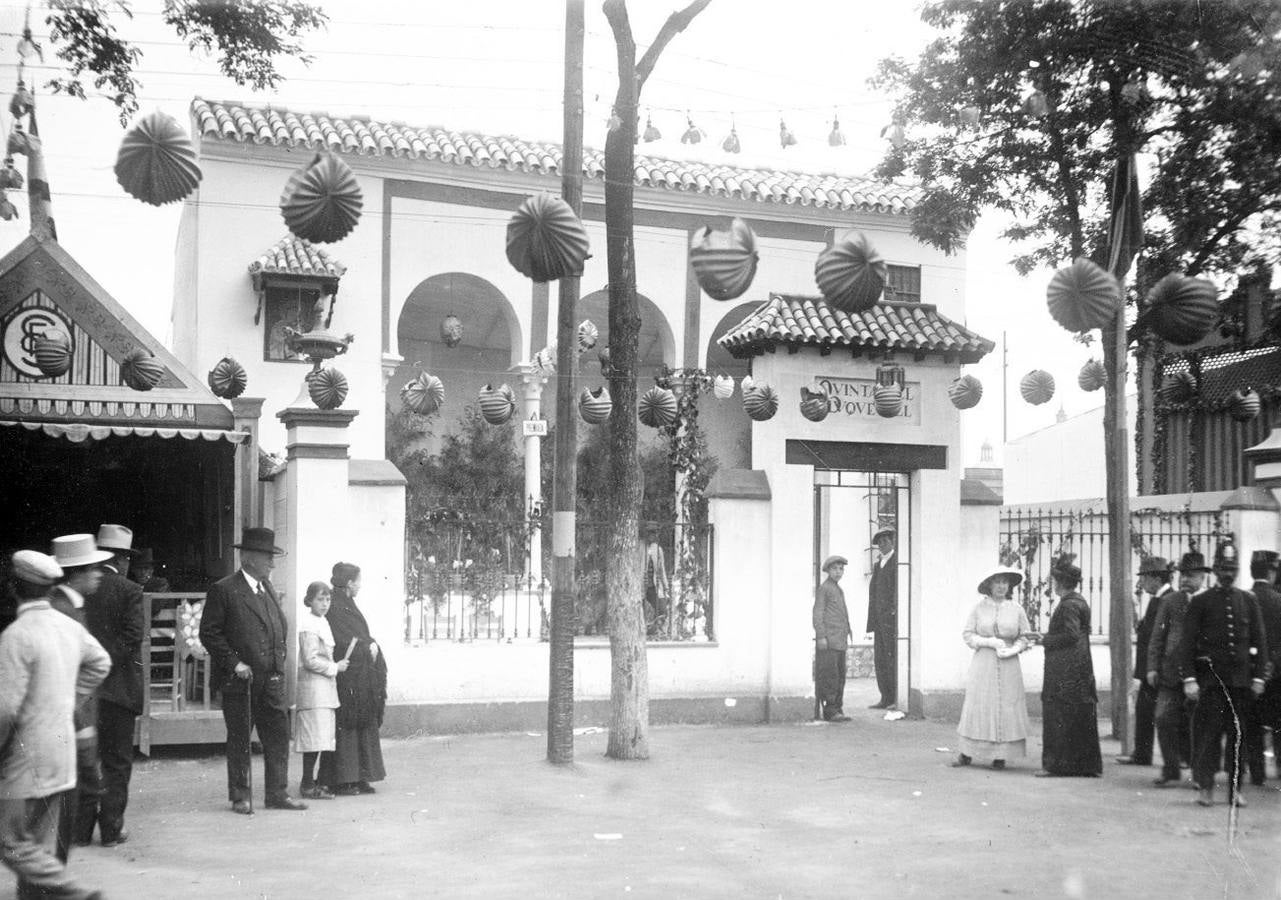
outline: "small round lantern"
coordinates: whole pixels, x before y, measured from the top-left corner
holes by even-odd
[[[800,391],[801,396],[800,407],[801,414],[807,419],[814,422],[822,422],[828,415],[830,410],[828,394],[822,390],[813,390],[801,386]]]
[[[363,207],[363,194],[350,167],[334,153],[321,150],[310,164],[294,173],[285,186],[280,201],[282,216],[292,234],[309,241],[323,243],[338,241],[350,233],[358,221]]]
[[[1160,280],[1148,295],[1148,306],[1140,320],[1165,341],[1178,345],[1188,345],[1196,342],[1210,332],[1219,316],[1216,287],[1208,280],[1189,278],[1179,273],[1171,273]]]
[[[715,399],[720,400],[727,399],[733,395],[734,389],[734,381],[729,375],[717,375],[713,380],[712,391]]]
[[[479,392],[478,399],[478,405],[481,413],[486,422],[492,425],[502,425],[510,420],[515,410],[516,400],[512,388],[506,384],[501,384],[497,389],[487,383]]]
[[[577,331],[577,344],[580,353],[588,351],[594,348],[597,344],[599,337],[599,331],[596,325],[590,320],[585,320],[579,324]]]
[[[1104,365],[1096,359],[1090,359],[1083,366],[1078,375],[1078,384],[1082,391],[1091,392],[1101,389],[1106,384],[1106,371]]]
[[[960,410],[967,410],[973,408],[980,402],[983,392],[982,384],[978,378],[969,374],[964,374],[954,380],[948,389],[949,398],[954,406]]]
[[[875,408],[879,416],[886,418],[895,418],[902,413],[904,403],[903,388],[896,384],[878,384],[873,391],[873,399]]]
[[[132,196],[148,204],[158,206],[186,198],[198,185],[202,177],[195,149],[187,134],[173,117],[157,110],[139,121],[122,139],[114,169],[118,183]]]
[[[463,325],[457,316],[451,313],[441,321],[440,332],[441,339],[447,348],[452,348],[461,343],[464,332]]]
[[[37,366],[45,377],[54,378],[62,376],[69,371],[73,357],[72,339],[61,329],[48,329],[34,342],[33,355]]]
[[[137,391],[150,391],[158,384],[164,373],[164,366],[151,354],[142,348],[130,352],[120,364],[120,372],[122,383]]]
[[[742,219],[735,217],[728,231],[716,231],[706,225],[692,235],[689,258],[695,277],[703,291],[714,300],[721,301],[736,299],[748,290],[755,276],[759,257],[754,233]]]
[[[743,403],[744,409],[748,416],[756,421],[766,421],[774,416],[778,407],[778,396],[775,390],[767,384],[757,384],[743,394]]]
[[[1227,410],[1232,419],[1238,422],[1247,422],[1257,417],[1261,409],[1261,400],[1259,394],[1252,389],[1236,390],[1228,399],[1226,405]]]
[[[1160,399],[1168,404],[1183,404],[1192,400],[1197,395],[1197,386],[1195,377],[1189,371],[1179,371],[1166,376],[1159,390]]]
[[[677,401],[672,391],[656,386],[648,390],[640,399],[638,403],[638,415],[641,422],[649,427],[657,428],[670,426],[675,422],[677,414]]]
[[[233,399],[240,396],[247,387],[247,373],[243,366],[231,357],[224,357],[209,371],[207,380],[211,390],[217,397],[225,399]]]
[[[868,239],[860,231],[847,231],[833,246],[821,251],[815,266],[815,279],[823,295],[834,308],[850,313],[866,311],[874,306],[884,290],[888,271],[885,263]]]
[[[1026,374],[1020,381],[1020,391],[1024,400],[1031,405],[1041,405],[1048,402],[1053,398],[1055,391],[1055,381],[1053,376],[1043,370],[1033,370]]]
[[[347,397],[348,391],[348,383],[344,374],[333,368],[323,368],[309,374],[307,378],[309,395],[318,408],[325,410],[331,410],[339,408]]]
[[[744,396],[755,387],[755,382],[752,376],[748,374],[741,379],[740,386],[740,390],[743,396]]]
[[[1071,332],[1083,332],[1102,327],[1114,321],[1122,300],[1120,286],[1115,277],[1090,260],[1083,257],[1076,259],[1071,265],[1055,271],[1047,289],[1047,300],[1050,314],[1060,326]]]
[[[508,260],[515,269],[539,284],[569,276],[582,276],[585,260],[589,257],[590,243],[583,223],[564,200],[547,193],[528,197],[518,208],[507,226],[506,251]]]
[[[401,388],[400,396],[405,406],[413,412],[420,415],[432,415],[443,405],[445,394],[443,382],[437,377],[423,371]]]
[[[606,387],[602,386],[593,390],[585,389],[580,393],[578,404],[579,412],[583,421],[591,425],[598,425],[604,423],[609,417],[612,411],[612,399]]]

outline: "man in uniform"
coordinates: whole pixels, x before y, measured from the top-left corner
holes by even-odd
[[[1239,570],[1238,552],[1231,542],[1222,542],[1216,550],[1213,569],[1217,585],[1193,597],[1185,614],[1180,646],[1180,667],[1186,697],[1197,703],[1192,718],[1193,742],[1193,776],[1199,790],[1197,801],[1201,806],[1212,806],[1215,776],[1221,759],[1228,774],[1229,802],[1244,807],[1238,784],[1238,718],[1248,703],[1263,692],[1266,661],[1264,654],[1250,651],[1267,645],[1257,604],[1249,595],[1233,586]]]
[[[1182,555],[1178,568],[1180,574],[1178,590],[1164,594],[1149,641],[1146,669],[1147,684],[1157,690],[1155,724],[1162,757],[1162,773],[1153,783],[1158,787],[1174,787],[1180,783],[1181,763],[1191,763],[1191,745],[1188,703],[1184,695],[1179,656],[1184,617],[1192,596],[1199,592],[1208,570],[1201,552],[1190,551]]]
[[[1139,589],[1149,595],[1148,605],[1136,628],[1134,678],[1139,684],[1135,707],[1134,743],[1131,755],[1116,757],[1117,763],[1144,766],[1151,766],[1155,729],[1155,718],[1158,690],[1147,678],[1148,668],[1149,644],[1160,606],[1165,596],[1171,592],[1171,567],[1163,557],[1150,556],[1142,560],[1137,578]]]
[[[846,676],[846,652],[852,635],[844,595],[839,583],[847,564],[847,558],[833,554],[822,563],[822,570],[828,577],[818,586],[813,613],[813,623],[816,639],[816,692],[821,705],[822,719],[831,722],[848,722],[849,718],[843,711],[843,700]]]
[[[874,563],[869,588],[867,632],[872,634],[874,645],[874,664],[880,699],[870,707],[876,709],[887,709],[895,706],[897,697],[897,561],[895,557],[895,542],[896,532],[893,527],[884,527],[875,533],[872,543],[878,554],[878,560]]]

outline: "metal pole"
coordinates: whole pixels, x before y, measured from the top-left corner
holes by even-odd
[[[577,350],[574,316],[580,289],[580,278],[568,277],[559,282],[557,329],[556,394],[553,505],[553,543],[548,720],[548,761],[562,766],[573,762],[573,646],[575,631],[576,432],[577,422],[574,406],[575,373]],[[582,208],[583,55],[585,30],[584,0],[566,0],[564,99],[564,136],[561,168],[563,198],[581,218]]]

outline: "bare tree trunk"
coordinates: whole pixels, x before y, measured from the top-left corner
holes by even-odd
[[[610,390],[615,403],[611,420],[610,489],[606,581],[612,669],[610,725],[606,756],[616,759],[647,759],[649,755],[648,730],[648,675],[638,520],[643,488],[637,441],[637,363],[640,317],[637,304],[634,244],[634,155],[639,97],[643,84],[665,46],[711,1],[698,0],[668,18],[638,64],[625,0],[606,0],[603,9],[615,37],[619,83],[613,110],[618,126],[607,133],[605,153],[605,215],[609,285],[609,334]]]

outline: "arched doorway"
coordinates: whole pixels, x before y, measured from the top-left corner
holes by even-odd
[[[652,381],[664,365],[675,366],[675,343],[671,328],[664,314],[649,298],[638,292],[637,302],[641,320],[637,352],[637,377],[641,392],[652,385]],[[608,346],[609,333],[608,320],[608,290],[599,290],[582,298],[578,305],[580,321],[585,318],[591,320],[599,329],[598,351]]]
[[[725,313],[713,329],[706,348],[704,368],[713,376],[728,375],[734,379],[736,387],[734,396],[721,402],[707,397],[700,406],[700,422],[707,437],[709,452],[716,457],[721,468],[751,468],[750,421],[743,409],[738,384],[749,371],[749,360],[736,358],[718,344],[720,337],[739,324],[752,312],[762,305],[758,302],[740,303]]]

